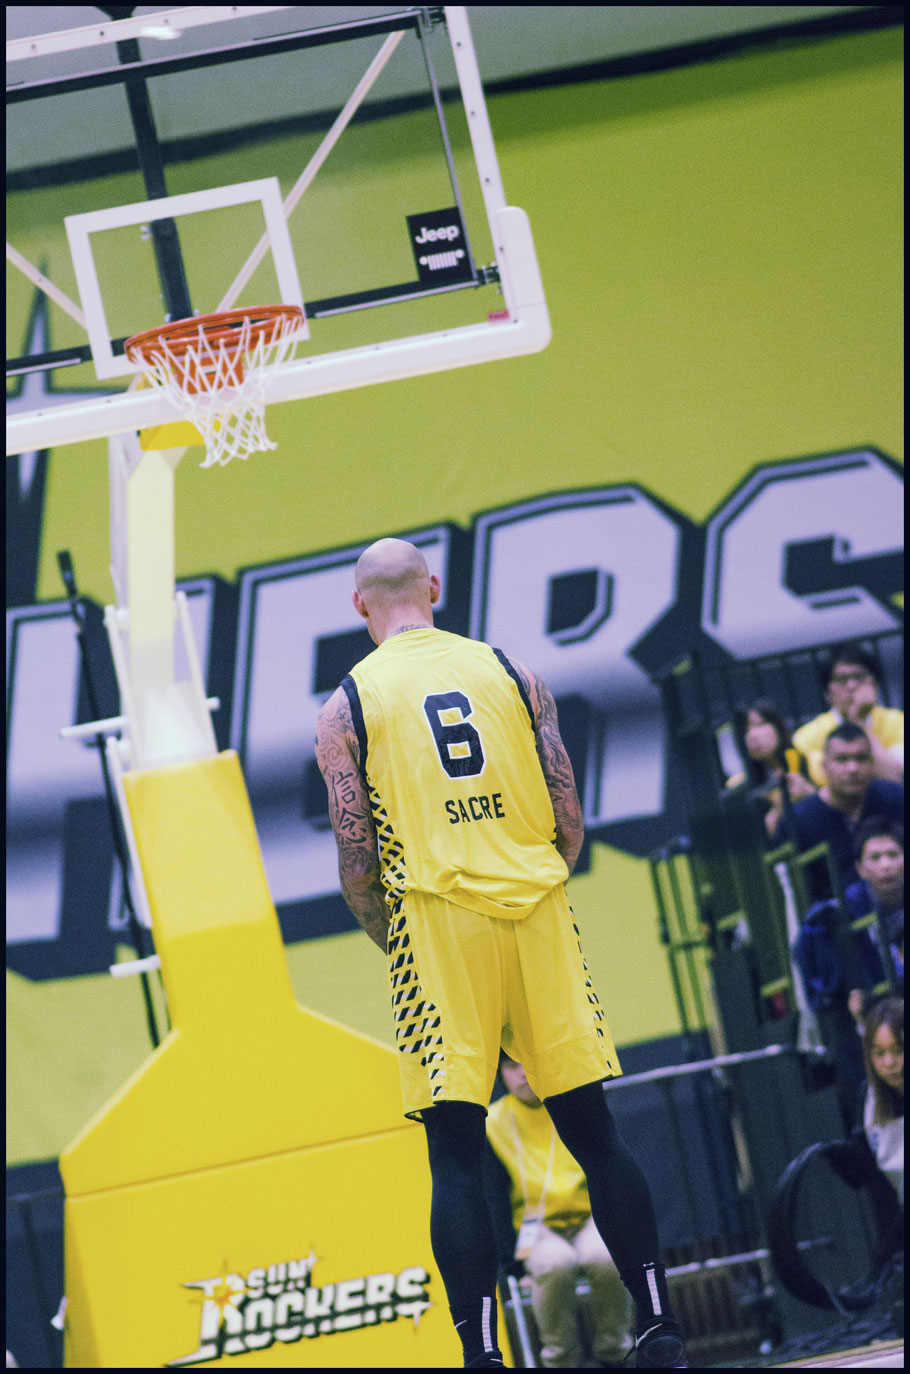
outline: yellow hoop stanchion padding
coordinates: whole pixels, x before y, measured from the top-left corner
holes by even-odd
[[[188,421],[177,421],[166,425],[147,428],[139,431],[140,448],[144,451],[159,450],[182,447],[203,446],[205,441],[194,424]]]
[[[71,1367],[155,1367],[196,1363],[328,1367],[450,1367],[460,1363],[460,1349],[429,1243],[429,1176],[422,1128],[402,1119],[396,1051],[296,1005],[239,761],[231,750],[214,757],[126,775],[123,784],[151,910],[173,1030],[59,1158],[66,1191],[66,1364]],[[377,979],[385,975],[377,952]]]
[[[139,443],[142,450],[147,451],[204,446],[204,439],[195,425],[188,420],[179,420],[162,425],[154,426],[139,430]],[[148,389],[152,384],[140,375],[138,381],[138,389]]]

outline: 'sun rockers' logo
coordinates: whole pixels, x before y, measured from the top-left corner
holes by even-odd
[[[473,268],[461,216],[457,206],[448,209],[407,216],[409,234],[420,283],[431,286],[443,286],[469,282],[474,279]]]
[[[245,1277],[230,1271],[226,1261],[217,1277],[183,1283],[201,1305],[199,1345],[193,1353],[168,1362],[167,1367],[191,1366],[229,1355],[237,1355],[266,1350],[277,1341],[286,1344],[412,1318],[416,1327],[421,1317],[432,1305],[428,1298],[429,1272],[422,1266],[407,1267],[398,1272],[378,1272],[319,1286],[312,1283],[312,1273],[318,1259],[311,1250],[308,1257],[251,1269]]]

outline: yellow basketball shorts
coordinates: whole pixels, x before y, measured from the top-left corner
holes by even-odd
[[[560,884],[521,919],[498,919],[457,906],[436,895],[411,890],[391,922],[388,947],[389,973],[405,1116],[420,1120],[422,1110],[444,1101],[470,1101],[488,1107],[501,1049],[523,1066],[530,1084],[540,1099],[621,1074],[617,1054],[589,975],[565,889]]]

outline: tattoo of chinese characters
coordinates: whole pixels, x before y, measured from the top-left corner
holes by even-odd
[[[356,920],[376,944],[385,952],[387,945],[389,913],[381,880],[377,841],[367,790],[359,766],[359,749],[348,700],[344,690],[339,688],[324,706],[317,721],[316,738],[316,759],[328,790],[329,814],[338,850],[339,874],[343,896]]]

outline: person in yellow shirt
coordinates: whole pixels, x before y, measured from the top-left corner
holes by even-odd
[[[873,777],[904,784],[904,724],[903,711],[878,704],[880,669],[875,656],[860,644],[851,642],[835,646],[823,662],[820,672],[822,689],[831,709],[809,721],[793,733],[793,746],[807,758],[811,780],[819,787],[825,786],[827,780],[823,766],[824,743],[830,732],[844,722],[859,724],[868,737],[873,756]]]
[[[585,1176],[558,1136],[551,1118],[529,1084],[522,1065],[501,1052],[499,1073],[507,1092],[491,1105],[487,1119],[487,1139],[501,1167],[496,1174],[510,1194],[512,1233],[500,1243],[513,1254],[501,1254],[512,1272],[523,1272],[529,1279],[532,1306],[542,1344],[540,1357],[544,1368],[582,1368],[586,1357],[576,1290],[577,1280],[584,1275],[591,1285],[593,1330],[591,1354],[598,1365],[619,1365],[633,1344],[634,1309],[616,1267],[593,1221]]]
[[[352,598],[377,648],[353,667],[319,713],[315,755],[327,787],[330,819],[337,842],[341,891],[356,920],[386,954],[405,1115],[422,1123],[426,1133],[432,1188],[430,1239],[468,1367],[503,1366],[496,1335],[498,1251],[483,1184],[487,1113],[501,1047],[518,1058],[588,1183],[592,1213],[636,1305],[636,1367],[687,1367],[684,1340],[670,1302],[651,1194],[644,1174],[620,1138],[601,1085],[622,1070],[586,965],[565,888],[584,839],[583,815],[552,695],[536,673],[490,645],[434,627],[433,608],[441,594],[440,581],[413,543],[382,538],[358,559]]]

